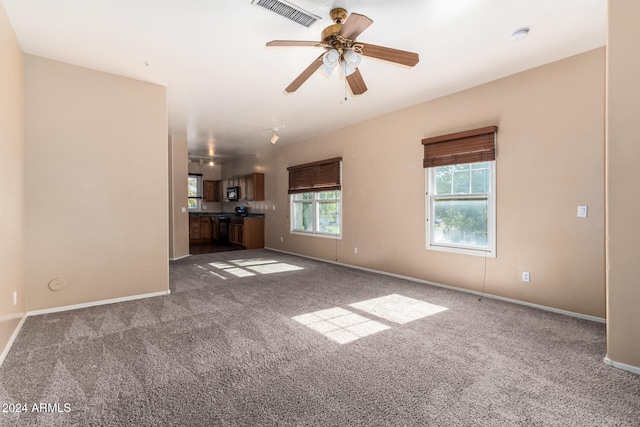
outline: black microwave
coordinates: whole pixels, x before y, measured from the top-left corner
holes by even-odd
[[[234,187],[228,187],[226,191],[226,196],[227,200],[231,201],[235,201],[239,200],[240,196],[240,187],[236,186],[232,186]]]

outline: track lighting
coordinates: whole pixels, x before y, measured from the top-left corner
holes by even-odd
[[[274,144],[279,140],[279,135],[274,131],[270,140],[271,143]]]
[[[191,154],[188,158],[188,163],[197,162],[200,166],[204,166],[205,163],[212,167],[215,165],[214,159],[213,157],[203,156],[191,156]]]

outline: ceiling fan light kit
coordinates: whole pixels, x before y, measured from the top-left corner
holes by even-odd
[[[353,13],[349,15],[344,8],[336,8],[331,11],[330,15],[334,23],[323,30],[320,42],[310,41],[278,40],[268,42],[266,46],[298,46],[321,47],[326,51],[313,61],[284,91],[290,93],[295,92],[311,75],[320,70],[330,76],[334,68],[339,64],[353,95],[359,95],[367,91],[367,87],[359,70],[359,66],[363,56],[366,56],[412,67],[419,63],[419,55],[415,53],[357,42],[356,38],[373,23],[371,19],[361,14]]]

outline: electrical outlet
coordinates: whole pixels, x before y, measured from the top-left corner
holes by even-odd
[[[356,247],[354,247],[354,254],[358,254],[358,248]]]
[[[13,293],[13,305],[17,305],[17,291],[16,289]]]
[[[283,242],[284,238],[283,240],[283,236],[280,236],[280,241]]]
[[[522,281],[525,282],[529,283],[530,281],[530,273],[528,272],[523,272],[522,275]]]

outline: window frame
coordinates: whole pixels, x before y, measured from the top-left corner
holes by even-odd
[[[497,256],[496,249],[496,160],[487,161],[490,165],[489,169],[490,177],[490,187],[488,193],[468,194],[451,194],[440,197],[447,200],[464,199],[487,199],[487,249],[474,247],[462,244],[452,244],[433,241],[435,224],[432,220],[435,216],[435,201],[438,197],[435,190],[435,171],[436,167],[425,168],[425,215],[426,219],[425,224],[425,249],[430,250],[462,254],[494,258]],[[482,162],[472,162],[475,163],[484,163]]]
[[[188,173],[188,179],[194,177],[197,179],[197,196],[189,196],[187,192],[188,198],[187,197],[188,204],[187,202],[188,211],[195,212],[202,211],[203,187],[203,183],[202,174]],[[193,199],[197,201],[197,206],[193,209],[188,202]],[[189,184],[187,181],[187,191],[189,186]]]
[[[341,189],[339,190],[314,191],[295,193],[289,195],[290,209],[290,234],[295,234],[309,236],[335,239],[340,240],[342,239],[343,220],[342,201],[343,193]],[[337,205],[337,210],[339,218],[339,229],[338,233],[331,233],[319,231],[319,207],[321,203],[333,202],[334,200]],[[312,205],[312,230],[310,231],[295,228],[295,205],[304,203]],[[321,193],[335,192],[339,192],[339,198],[321,199],[320,196]],[[311,194],[314,196],[309,200],[296,200],[295,197],[304,194]]]

